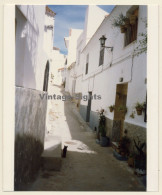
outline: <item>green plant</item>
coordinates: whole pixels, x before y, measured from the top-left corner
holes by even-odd
[[[136,109],[139,110],[143,110],[144,106],[144,103],[141,103],[137,102],[135,106]]]
[[[116,105],[111,105],[110,107],[109,105],[110,112],[112,112],[114,110],[115,106]]]
[[[120,14],[119,15],[116,19],[115,17],[114,20],[112,24],[114,27],[119,27],[126,24],[129,19],[126,15],[125,17],[122,13]]]
[[[113,108],[114,110],[115,105],[111,105],[110,107],[109,105],[109,108]]]
[[[120,141],[119,144],[119,153],[124,156],[129,156],[129,147],[131,142],[129,138],[127,136],[123,136]]]
[[[132,140],[134,140],[134,144],[137,150],[137,155],[135,157],[135,167],[143,170],[146,170],[146,154],[144,150],[143,150],[146,145],[146,143],[144,142],[141,143],[140,139],[139,141],[139,137],[136,138],[138,139],[137,143],[135,139]]]
[[[135,118],[135,112],[133,110],[130,116],[131,118]]]
[[[146,32],[142,33],[139,33],[138,35],[140,38],[138,46],[135,48],[134,52],[134,56],[138,56],[143,53],[146,53],[147,51],[147,23],[146,19],[143,19],[143,21],[145,24],[145,26]]]
[[[105,126],[106,122],[106,118],[104,114],[102,113],[104,113],[104,109],[101,109],[101,111],[99,111],[99,131],[102,137],[106,137],[106,130]]]

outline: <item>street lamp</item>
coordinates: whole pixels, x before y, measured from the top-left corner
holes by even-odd
[[[105,42],[107,38],[103,35],[102,36],[99,40],[100,40],[101,47],[107,48],[111,48],[111,51],[113,51],[113,47],[109,47],[105,46]]]

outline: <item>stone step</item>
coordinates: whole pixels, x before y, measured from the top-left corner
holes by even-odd
[[[45,137],[45,141],[44,150],[41,157],[42,159],[43,168],[46,170],[60,171],[62,162],[62,156],[61,158],[62,148],[62,141],[60,136],[52,136],[50,135]]]

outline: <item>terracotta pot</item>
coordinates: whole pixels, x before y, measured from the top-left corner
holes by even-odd
[[[130,18],[130,24],[133,25],[135,24],[136,20],[137,17],[135,15],[131,15]]]
[[[114,108],[111,107],[109,108],[110,112],[113,112]]]
[[[126,32],[126,28],[125,25],[121,25],[120,28],[121,33],[125,33]]]
[[[137,115],[142,115],[142,109],[137,109],[136,107]]]
[[[130,167],[134,167],[134,158],[133,157],[129,157],[128,160],[128,164]]]

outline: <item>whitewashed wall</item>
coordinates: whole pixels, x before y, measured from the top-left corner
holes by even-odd
[[[113,119],[113,113],[110,113],[108,107],[109,106],[115,103],[116,85],[120,83],[118,78],[122,77],[124,78],[124,82],[128,82],[128,86],[127,103],[128,110],[125,121],[128,122],[145,127],[146,123],[143,121],[143,117],[137,115],[133,120],[129,117],[131,113],[134,108],[134,106],[137,101],[141,102],[145,101],[146,93],[146,86],[145,82],[146,74],[146,56],[147,55],[143,54],[133,59],[133,67],[132,71],[133,73],[131,76],[132,60],[132,55],[133,51],[136,46],[135,42],[128,45],[129,46],[124,47],[124,34],[120,33],[120,29],[116,28],[112,28],[113,17],[118,16],[121,12],[125,15],[127,10],[132,6],[116,6],[112,12],[103,22],[97,31],[89,42],[85,48],[82,53],[82,60],[81,64],[84,68],[83,69],[83,76],[82,85],[79,90],[79,85],[77,86],[77,90],[82,92],[82,94],[86,95],[88,91],[92,91],[94,95],[95,94],[101,95],[102,99],[100,101],[96,100],[92,101],[92,105],[91,110],[95,111],[98,109],[103,108],[107,111],[106,116],[111,119]],[[101,66],[99,66],[99,58],[100,44],[99,39],[103,34],[107,38],[105,46],[113,46],[114,49],[112,53],[110,50],[105,49],[104,64]],[[139,16],[138,33],[145,31],[145,26],[141,19],[147,17],[147,6],[139,6]],[[86,56],[89,53],[89,64],[88,75],[85,75]],[[87,105],[87,102],[83,101],[80,103],[83,105]]]
[[[54,75],[54,78],[52,82],[55,84],[60,85],[62,84],[62,80],[64,79],[62,73],[61,75],[61,71],[57,71],[59,70],[57,69],[64,68],[66,56],[63,54],[61,54],[59,50],[53,50],[52,53],[52,61],[51,68],[50,72]]]
[[[44,73],[47,60],[47,57],[45,52],[43,49],[44,28],[45,16],[45,6],[22,5],[17,7],[16,10],[17,23],[16,36],[16,82],[16,86],[22,86],[28,88],[36,89],[38,90],[42,90],[43,88]]]
[[[82,90],[82,84],[81,79],[82,81],[82,75],[84,71],[84,65],[83,67],[85,57],[84,53],[80,54],[80,60],[79,57],[79,52],[81,53],[84,48],[96,31],[101,24],[104,19],[109,13],[106,12],[97,6],[93,5],[89,5],[86,11],[85,20],[84,29],[77,41],[77,51],[76,66],[77,78],[78,76],[76,83],[76,93],[80,93]]]
[[[76,61],[76,54],[77,40],[82,32],[82,30],[78,29],[70,29],[70,33],[71,32],[68,38],[68,43],[67,47],[68,51],[67,60],[67,67],[69,67],[72,63]]]
[[[65,91],[70,92],[68,93],[72,94],[72,90],[73,76],[74,75],[76,71],[74,70],[68,70],[69,66],[76,62],[77,48],[77,41],[82,32],[82,30],[78,29],[70,29],[70,33],[69,37],[65,37],[65,44],[68,50],[67,60],[66,71],[66,80]]]
[[[44,24],[45,22],[44,26],[45,24],[44,33],[44,50],[45,50],[47,54],[50,59],[52,58],[53,42],[54,33],[54,25],[55,21],[54,17],[47,13],[45,15],[45,20]],[[53,28],[53,29],[51,29],[45,28],[48,26],[52,26]]]

